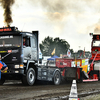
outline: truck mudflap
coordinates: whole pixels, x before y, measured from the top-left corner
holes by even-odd
[[[75,67],[66,67],[62,69],[61,74],[62,72],[62,77],[68,80],[71,79],[69,80],[76,79],[77,79],[77,68]]]

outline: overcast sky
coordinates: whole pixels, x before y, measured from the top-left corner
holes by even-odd
[[[39,43],[44,40],[44,38],[48,36],[53,37],[53,38],[58,37],[61,39],[65,39],[70,45],[70,49],[72,49],[76,52],[79,48],[80,49],[84,50],[84,46],[86,51],[90,51],[91,49],[91,38],[89,35],[90,32],[95,33],[97,32],[100,33],[100,1],[98,0],[52,0],[15,0],[15,2],[12,7],[12,15],[13,23],[11,23],[11,26],[15,26],[19,28],[18,29],[23,31],[27,31],[32,32],[30,31],[38,30],[39,32]],[[3,13],[4,11],[1,5],[0,7],[0,27],[5,26],[4,21]]]

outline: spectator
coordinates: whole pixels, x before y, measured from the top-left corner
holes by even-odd
[[[2,73],[6,72],[8,68],[6,64],[5,63],[1,61],[1,55],[0,58],[0,80],[1,78],[1,73]]]

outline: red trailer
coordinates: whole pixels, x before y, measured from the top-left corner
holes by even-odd
[[[82,64],[82,59],[66,58],[56,58],[56,59],[55,63],[57,67],[61,70],[61,71],[62,78],[63,76],[66,80],[70,80],[75,79],[79,81],[82,81],[83,80],[83,76],[86,76],[82,74],[86,73],[85,72],[81,70],[84,68],[81,68]]]

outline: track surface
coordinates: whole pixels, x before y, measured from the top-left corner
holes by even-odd
[[[71,82],[69,83],[62,84],[57,86],[48,84],[44,82],[44,83],[37,82],[39,83],[33,86],[24,86],[20,83],[22,82],[18,82],[14,81],[15,82],[7,82],[2,86],[0,86],[0,100],[38,100],[52,98],[62,96],[60,97],[64,96],[69,95],[72,83]],[[84,83],[77,83],[77,87],[78,93],[84,93],[88,92],[87,93],[91,91],[95,91],[100,90],[100,81],[96,82],[92,82]]]

